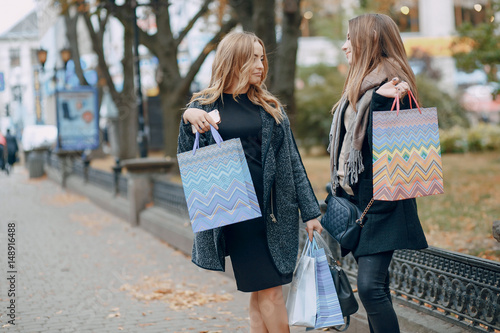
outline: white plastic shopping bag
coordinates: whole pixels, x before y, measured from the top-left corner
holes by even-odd
[[[286,303],[289,325],[311,327],[315,327],[317,302],[316,277],[315,260],[312,253],[312,243],[308,239],[294,272],[292,281]]]

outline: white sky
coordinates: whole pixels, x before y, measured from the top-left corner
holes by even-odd
[[[35,0],[0,0],[0,34],[2,34],[17,23],[20,20],[28,14],[35,6]]]

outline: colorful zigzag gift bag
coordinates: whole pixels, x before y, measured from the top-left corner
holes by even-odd
[[[374,200],[394,201],[431,195],[444,193],[442,167],[437,112],[437,108],[421,108],[416,104],[417,108],[412,108],[411,103],[412,98],[417,102],[410,90],[410,109],[399,110],[399,98],[396,98],[390,111],[373,111],[373,196]],[[397,111],[394,113],[394,105],[397,105]]]
[[[223,141],[216,129],[211,126],[211,133],[217,143],[199,149],[199,133],[197,132],[192,151],[181,153],[177,155],[178,162],[190,219],[192,224],[192,228],[195,233],[259,217],[261,213],[254,187],[241,143],[239,138]]]

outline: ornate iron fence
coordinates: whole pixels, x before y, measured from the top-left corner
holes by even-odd
[[[87,181],[98,186],[104,190],[112,192],[114,188],[114,177],[112,173],[101,170],[95,169],[90,167],[86,167],[84,163],[81,159],[78,159],[73,162],[73,173],[83,178]]]
[[[72,156],[72,161],[70,165],[72,174],[83,178],[87,181],[98,186],[103,189],[112,193],[125,197],[127,197],[128,191],[128,180],[126,176],[122,175],[119,171],[115,172],[108,172],[92,168],[79,157],[79,156]],[[54,153],[46,155],[46,164],[53,168],[61,171],[63,166],[63,160]]]
[[[178,215],[186,217],[188,220],[188,213],[187,209],[186,202],[182,185],[169,182],[159,181],[153,181],[153,201],[156,206],[162,207],[170,211],[174,211]]]
[[[432,247],[424,250],[399,250],[395,252],[390,268],[391,280],[391,290],[393,290],[393,297],[408,306],[454,324],[468,329],[472,332],[493,332],[500,329],[500,263],[463,254]],[[357,265],[353,257],[350,255],[341,259],[342,266],[353,279],[357,272]]]

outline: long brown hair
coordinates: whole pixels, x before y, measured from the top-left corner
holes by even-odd
[[[349,20],[349,33],[352,50],[352,61],[348,71],[342,94],[346,94],[350,104],[354,109],[361,93],[360,89],[363,81],[366,76],[377,68],[382,62],[390,71],[389,79],[396,76],[402,81],[406,81],[409,85],[412,92],[418,98],[416,87],[416,81],[415,76],[408,62],[406,52],[397,26],[393,20],[388,16],[383,14],[365,14]],[[339,103],[334,106],[333,111]]]
[[[248,32],[233,32],[224,37],[218,46],[212,68],[212,73],[209,86],[205,89],[197,93],[193,94],[190,103],[196,100],[203,105],[214,103],[223,93],[228,88],[236,84],[235,92],[232,98],[236,98],[241,91],[248,85],[254,59],[254,43],[257,42],[263,47],[263,65],[264,67],[260,83],[256,85],[250,84],[247,94],[248,97],[254,104],[262,106],[264,110],[273,116],[278,124],[283,119],[282,106],[278,99],[269,92],[264,84],[268,71],[268,62],[265,50],[264,43],[255,34]]]

